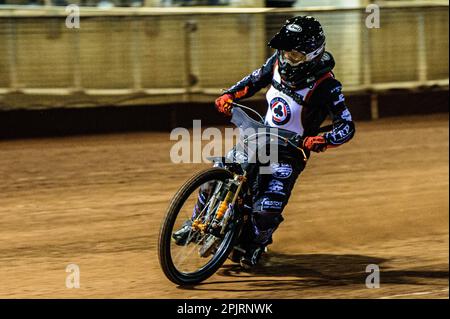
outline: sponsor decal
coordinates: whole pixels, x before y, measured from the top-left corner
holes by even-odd
[[[288,104],[283,98],[279,97],[276,97],[271,100],[270,105],[271,110],[272,114],[272,122],[276,125],[283,125],[289,122],[289,121],[291,117],[291,110]]]
[[[283,202],[279,201],[275,201],[265,198],[262,202],[262,209],[265,210],[272,209],[278,210],[282,208]]]
[[[340,93],[342,89],[342,86],[338,86],[334,87],[331,91],[332,95],[334,93]]]
[[[268,191],[265,192],[267,193],[271,193],[283,195],[287,195],[283,192],[284,186],[284,185],[281,181],[277,180],[271,180],[268,186]]]
[[[253,71],[252,75],[255,79],[259,79],[261,74],[261,69],[256,69],[258,70]]]
[[[340,94],[337,99],[338,100],[334,101],[334,105],[340,104],[341,103],[345,101],[345,98],[343,94]]]
[[[347,121],[352,121],[352,117],[351,114],[348,109],[346,109],[342,112],[341,117],[341,118]]]
[[[272,176],[276,178],[284,179],[289,178],[292,174],[293,169],[292,168],[290,164],[284,163],[276,163],[272,165]]]
[[[286,29],[293,32],[301,32],[302,30],[301,26],[300,26],[296,24],[290,24],[286,26]]]

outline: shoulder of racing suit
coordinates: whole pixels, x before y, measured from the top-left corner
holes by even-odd
[[[239,100],[240,99],[247,98],[252,96],[260,90],[270,84],[272,80],[273,76],[274,67],[277,60],[276,53],[267,59],[267,60],[261,67],[257,69],[253,72],[245,77],[243,79],[227,90],[223,93],[229,93],[234,95],[235,99]]]

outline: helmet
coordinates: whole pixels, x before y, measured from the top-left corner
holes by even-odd
[[[312,17],[308,16],[300,16],[287,20],[278,33],[272,38],[268,44],[272,48],[277,49],[278,61],[279,69],[281,77],[283,83],[291,87],[296,87],[296,85],[311,75],[315,67],[319,62],[325,50],[325,35],[319,21]]]

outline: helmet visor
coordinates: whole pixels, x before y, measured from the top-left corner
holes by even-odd
[[[297,66],[302,63],[311,61],[317,57],[324,49],[325,43],[323,43],[319,48],[310,53],[300,52],[296,50],[280,50],[281,54],[280,54],[282,62],[286,62],[292,66]]]
[[[296,66],[303,62],[307,61],[307,55],[301,52],[299,52],[295,50],[288,51],[284,50],[281,50],[281,56],[282,62],[286,62],[292,66]]]

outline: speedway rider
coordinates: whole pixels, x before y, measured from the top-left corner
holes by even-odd
[[[355,127],[350,113],[345,103],[341,84],[332,73],[335,63],[331,54],[325,50],[325,36],[321,25],[315,18],[308,16],[299,16],[288,20],[267,45],[276,50],[263,66],[244,78],[226,91],[215,102],[217,110],[227,116],[231,115],[232,102],[251,97],[260,90],[270,85],[266,95],[268,108],[265,119],[266,125],[291,130],[304,138],[303,147],[309,157],[310,151],[322,152],[329,148],[341,145],[349,141],[355,133]],[[245,248],[246,253],[240,258],[241,265],[246,268],[256,265],[268,244],[272,243],[272,234],[283,220],[282,212],[287,203],[298,176],[305,166],[301,161],[279,155],[279,162],[271,165],[272,174],[261,174],[257,176],[254,194],[251,219],[253,228]],[[319,128],[329,114],[333,122],[332,129],[319,135]]]

